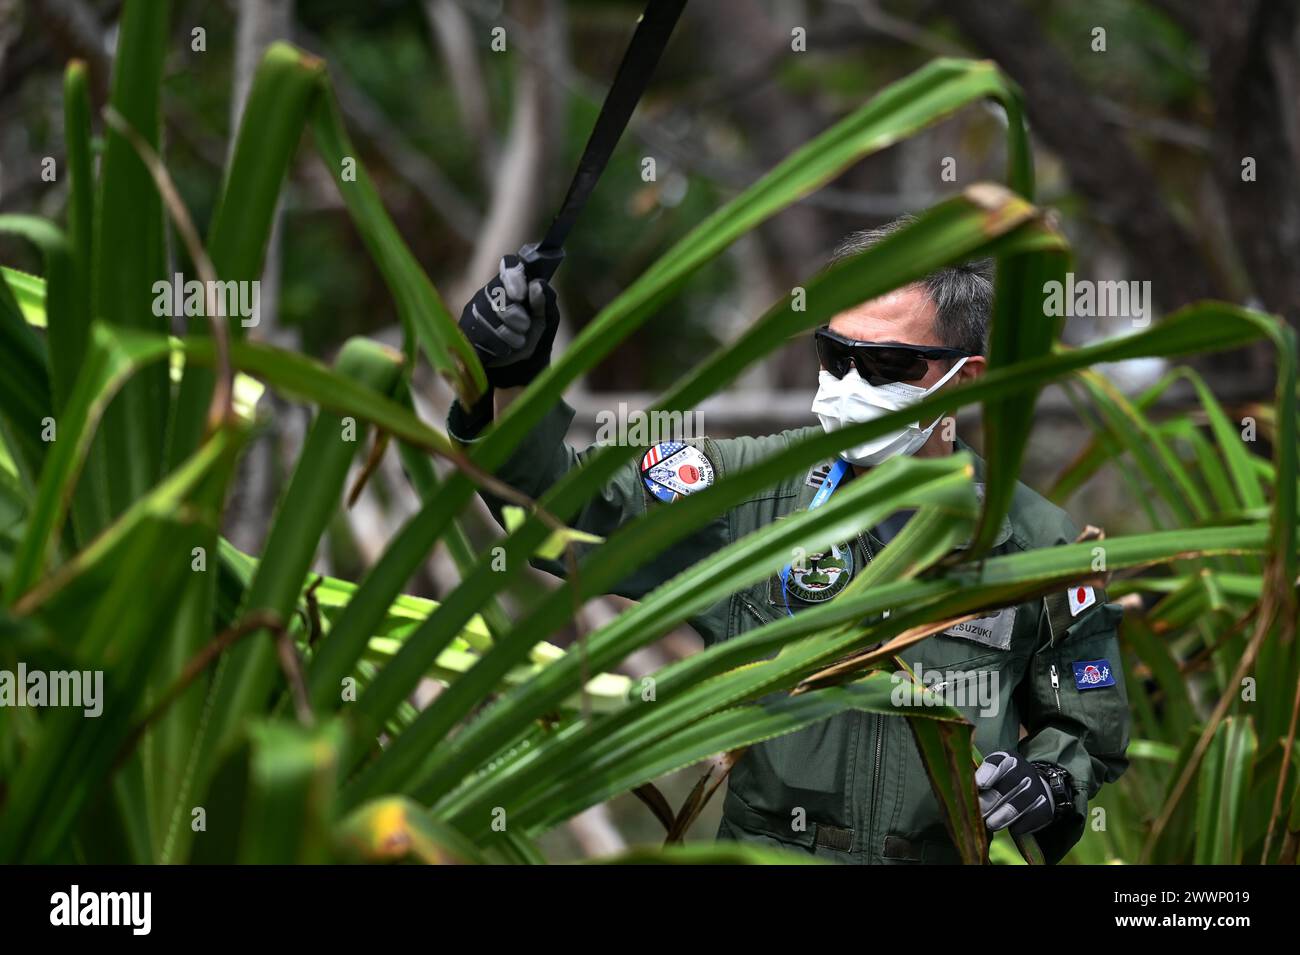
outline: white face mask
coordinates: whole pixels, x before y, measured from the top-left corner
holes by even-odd
[[[846,426],[874,420],[888,413],[914,405],[937,390],[955,375],[967,359],[963,356],[941,379],[928,389],[901,382],[894,382],[874,386],[862,380],[856,368],[851,368],[842,379],[837,379],[823,368],[819,375],[819,388],[811,409],[828,433]],[[842,459],[860,466],[874,466],[895,455],[912,455],[926,443],[938,422],[937,418],[928,427],[922,428],[919,421],[840,452]]]

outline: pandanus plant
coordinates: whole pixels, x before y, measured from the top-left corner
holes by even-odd
[[[0,230],[29,239],[43,254],[43,277],[6,269],[0,288],[0,498],[4,503],[0,656],[6,665],[103,672],[106,699],[98,719],[69,708],[0,708],[0,859],[15,861],[539,860],[535,836],[617,793],[637,789],[677,844],[721,779],[712,767],[677,810],[652,785],[661,775],[856,708],[908,721],[963,859],[986,862],[990,847],[974,795],[971,726],[951,707],[891,702],[893,656],[957,621],[1097,576],[1094,541],[1016,556],[985,555],[1008,508],[1041,389],[1050,382],[1082,382],[1102,418],[1098,440],[1057,486],[1063,494],[1105,462],[1119,460],[1171,504],[1152,531],[1105,540],[1106,574],[1136,574],[1112,589],[1169,594],[1151,615],[1126,625],[1125,637],[1165,696],[1160,706],[1135,693],[1142,742],[1130,812],[1162,815],[1154,850],[1185,855],[1189,781],[1199,772],[1200,812],[1216,821],[1214,858],[1263,843],[1265,858],[1296,847],[1295,707],[1282,697],[1297,683],[1295,346],[1292,330],[1271,317],[1226,304],[1199,303],[1135,335],[1074,349],[1058,345],[1059,322],[1043,317],[1042,288],[1068,271],[1070,248],[1050,217],[1034,206],[1031,155],[1018,92],[993,63],[940,59],[887,88],[793,154],[694,229],[604,308],[471,449],[460,448],[412,409],[411,374],[425,361],[468,403],[484,390],[484,371],[428,277],[401,238],[346,134],[322,61],[287,44],[270,46],[255,76],[207,234],[201,239],[172,187],[161,152],[160,86],[169,33],[168,3],[126,0],[97,176],[85,69],[72,62],[65,81],[67,223],[0,216]],[[982,99],[1000,104],[1007,116],[1008,185],[975,184],[932,208],[895,236],[809,280],[660,394],[653,411],[688,411],[781,345],[847,307],[919,279],[934,268],[988,254],[998,263],[988,374],[881,420],[814,437],[595,542],[564,524],[638,448],[606,445],[534,502],[491,476],[565,388],[633,333],[729,244],[858,161]],[[332,366],[246,337],[238,321],[198,317],[178,339],[152,307],[174,234],[208,290],[259,278],[277,198],[306,128],[401,316],[400,353],[360,337],[345,342]],[[975,402],[983,405],[987,492],[976,498],[970,458],[892,460],[811,511],[755,532],[679,575],[563,653],[545,640],[572,622],[574,610],[748,495],[918,415],[934,417]],[[834,600],[662,668],[651,692],[607,671],[713,602],[778,571],[796,547],[811,551],[864,529],[902,506],[917,510],[903,532]],[[1276,349],[1279,371],[1270,463],[1247,452],[1203,387],[1212,442],[1190,418],[1152,424],[1141,413],[1157,391],[1130,403],[1088,368],[1100,362],[1188,355],[1264,341]],[[315,408],[314,420],[258,555],[243,554],[220,536],[223,508],[252,427],[257,384]],[[422,504],[358,582],[314,575],[313,554],[345,501],[350,467],[395,452]],[[513,620],[497,599],[539,554],[563,557],[570,573]],[[478,489],[507,498],[517,518],[488,551],[476,552],[460,525]],[[401,591],[439,541],[459,563],[462,581],[437,603]],[[1212,672],[1219,705],[1206,715],[1180,683],[1190,662]],[[766,861],[766,850],[672,846],[658,857]],[[1267,683],[1271,709],[1258,717],[1234,696],[1241,674]],[[446,687],[421,710],[412,692],[429,676]],[[1264,816],[1242,808],[1269,788],[1277,794]]]

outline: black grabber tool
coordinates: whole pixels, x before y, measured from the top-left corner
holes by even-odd
[[[649,0],[603,104],[562,205],[541,242],[524,246],[520,251],[527,278],[549,280],[564,258],[563,243],[607,164],[617,143],[645,89],[687,0]]]

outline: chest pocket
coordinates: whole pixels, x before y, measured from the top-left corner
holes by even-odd
[[[743,633],[779,619],[776,609],[771,606],[767,599],[767,585],[765,581],[760,585],[749,588],[734,595],[731,628],[731,636]]]
[[[1058,712],[1082,728],[1085,747],[1094,755],[1119,756],[1126,749],[1128,741],[1128,704],[1119,645],[1114,633],[1123,613],[1118,605],[1102,603],[1082,616],[1063,631],[1054,628],[1051,641],[1038,655],[1043,658],[1039,665],[1053,683],[1053,696]]]

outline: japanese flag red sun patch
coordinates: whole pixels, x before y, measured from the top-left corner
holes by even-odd
[[[1071,617],[1076,617],[1085,610],[1096,604],[1097,600],[1094,588],[1087,586],[1076,586],[1067,591],[1068,603]]]

